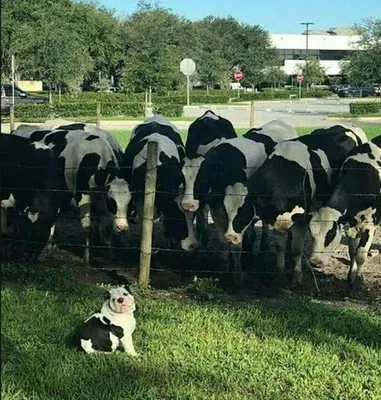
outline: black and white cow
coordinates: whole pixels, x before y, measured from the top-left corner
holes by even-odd
[[[97,135],[88,133],[83,130],[68,130],[60,129],[51,131],[38,130],[27,133],[32,141],[40,141],[51,147],[58,157],[60,163],[60,167],[66,183],[66,189],[78,207],[81,224],[85,232],[85,247],[84,258],[86,262],[90,262],[90,233],[99,233],[109,246],[110,254],[111,250],[112,233],[119,235],[129,229],[127,217],[128,207],[131,200],[131,195],[128,184],[121,176],[120,165],[113,149],[106,139]]]
[[[32,261],[36,260],[47,242],[51,229],[55,222],[61,201],[61,197],[64,184],[59,170],[58,159],[52,150],[47,146],[41,143],[33,143],[29,139],[7,134],[1,134],[1,220],[2,234],[7,233],[7,209],[12,208],[16,210],[21,232],[21,239],[31,243],[23,248],[32,255]]]
[[[263,163],[273,148],[279,141],[297,137],[297,133],[293,127],[280,120],[274,120],[264,125],[260,128],[252,129],[240,137],[221,141],[205,155],[205,159],[201,162],[198,174],[194,180],[185,182],[186,204],[195,212],[204,204],[208,205],[220,239],[224,243],[228,243],[228,248],[223,252],[224,264],[228,266],[228,249],[232,249],[234,261],[234,279],[237,284],[242,283],[242,271],[240,258],[244,236],[250,236],[245,234],[255,216],[251,208],[242,209],[247,191],[245,184],[247,180]],[[266,227],[263,234],[262,248],[266,247]],[[248,217],[243,225],[242,213]]]
[[[182,173],[184,178],[184,193],[181,205],[185,211],[194,212],[194,204],[198,204],[198,200],[193,200],[193,195],[194,185],[199,172],[200,167],[205,158],[205,154],[212,148],[216,146],[222,139],[230,139],[238,137],[230,121],[216,114],[212,110],[207,110],[203,115],[199,117],[189,126],[187,139],[185,148],[186,155],[182,169]],[[198,208],[196,217],[197,223],[197,230],[198,236],[205,245],[207,238],[207,221],[208,209],[206,204],[203,204],[201,208]]]
[[[308,215],[323,205],[328,199],[333,189],[340,169],[349,152],[356,146],[367,141],[365,134],[362,130],[348,129],[343,126],[337,125],[326,129],[318,129],[307,135],[294,139],[280,142],[275,147],[266,161],[249,180],[245,189],[248,193],[242,207],[248,209],[254,205],[257,216],[265,223],[269,224],[270,228],[275,231],[275,244],[277,255],[277,268],[283,275],[285,264],[284,250],[285,246],[285,235],[291,227],[291,253],[294,282],[302,282],[301,256],[306,232],[308,228]],[[243,218],[245,225],[250,218]]]
[[[81,122],[77,122],[62,120],[51,120],[37,126],[30,125],[24,124],[19,125],[12,133],[20,136],[29,137],[31,133],[38,131],[50,131],[57,130],[78,131],[82,131],[99,136],[107,140],[114,152],[120,164],[122,163],[123,155],[122,149],[112,133],[106,130],[99,128],[93,124],[89,124]],[[35,134],[35,140],[39,140],[38,138],[38,134]],[[45,136],[42,132],[41,137]]]
[[[155,197],[155,205],[158,212],[163,215],[163,223],[165,238],[181,243],[181,248],[188,251],[198,247],[194,229],[192,215],[183,211],[180,206],[179,188],[182,181],[181,172],[185,151],[179,131],[163,117],[159,115],[155,115],[136,127],[125,151],[123,167],[125,177],[130,184],[133,192],[133,197],[139,218],[143,216],[143,207],[147,150],[149,141],[156,141],[158,145],[157,166],[157,191]]]
[[[381,219],[381,134],[371,141],[354,148],[349,154],[343,165],[334,190],[328,201],[312,217],[310,224],[310,229],[313,241],[313,248],[310,260],[313,265],[325,264],[328,256],[334,252],[341,240],[343,227],[348,240],[350,260],[350,268],[348,276],[348,281],[351,285],[357,282],[361,284],[363,280],[362,270],[376,231]]]

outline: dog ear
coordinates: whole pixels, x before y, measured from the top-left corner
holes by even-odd
[[[110,298],[111,294],[109,290],[107,290],[104,295],[104,299],[106,300],[110,300]]]

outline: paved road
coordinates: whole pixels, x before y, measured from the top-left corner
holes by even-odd
[[[301,101],[295,100],[255,102],[255,126],[260,126],[274,119],[280,118],[296,127],[301,126],[307,126],[316,127],[333,125],[341,120],[328,119],[328,114],[338,112],[342,113],[349,112],[349,102],[354,100],[340,99],[310,99]],[[233,105],[199,106],[184,107],[184,116],[195,118],[199,116],[208,109],[212,109],[217,113],[229,119],[235,127],[249,128],[249,121],[250,109],[249,105]],[[101,127],[105,129],[131,129],[139,123],[139,121],[101,121]],[[380,119],[368,120],[364,121],[345,119],[356,124],[369,125],[377,125],[381,127],[381,123]],[[191,121],[175,121],[174,124],[180,129],[187,129]],[[2,124],[1,128],[2,132],[9,132],[9,124]]]

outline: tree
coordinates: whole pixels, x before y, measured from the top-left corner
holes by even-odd
[[[242,29],[242,33],[239,39],[241,49],[240,51],[242,59],[242,68],[244,72],[243,84],[250,85],[254,90],[254,87],[264,81],[266,68],[279,64],[277,61],[278,55],[275,49],[271,45],[270,38],[267,32],[257,25],[253,26],[248,25],[244,25]]]
[[[68,2],[62,2],[40,11],[39,18],[27,20],[20,25],[17,31],[14,35],[13,48],[19,61],[18,71],[25,76],[31,77],[35,79],[41,79],[50,85],[65,86],[71,89],[79,86],[82,82],[84,77],[93,68],[93,63],[86,47],[76,29],[75,24],[68,19],[62,18],[62,15],[66,15],[70,14],[72,4]]]
[[[133,14],[123,23],[122,32],[124,38],[123,49],[125,55],[125,67],[123,71],[123,82],[125,87],[134,90],[142,91],[150,87],[160,91],[162,91],[172,86],[175,79],[179,79],[179,64],[181,60],[178,53],[178,38],[176,34],[178,32],[181,22],[177,16],[165,9],[145,3],[139,3],[139,10]]]
[[[324,67],[316,60],[310,60],[304,64],[298,65],[297,69],[298,69],[295,73],[301,72],[304,77],[304,81],[307,87],[307,88],[312,85],[321,84],[326,78],[326,73]]]
[[[265,69],[264,77],[265,81],[273,87],[283,84],[287,81],[288,77],[288,75],[284,72],[282,68],[278,66],[272,66]]]
[[[342,64],[342,73],[348,76],[350,82],[359,86],[364,86],[376,83],[381,84],[381,19],[367,19],[361,24],[356,26],[361,35],[361,39],[356,45],[356,51],[351,52],[349,56]]]

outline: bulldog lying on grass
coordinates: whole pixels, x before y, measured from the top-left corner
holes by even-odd
[[[132,335],[136,326],[136,321],[134,317],[134,312],[136,309],[134,298],[129,289],[122,287],[118,287],[109,290],[107,293],[107,298],[102,307],[100,313],[94,314],[85,321],[78,329],[73,338],[73,343],[78,349],[87,353],[102,352],[114,352],[117,348],[122,347],[126,353],[132,356],[138,356],[134,349]]]

